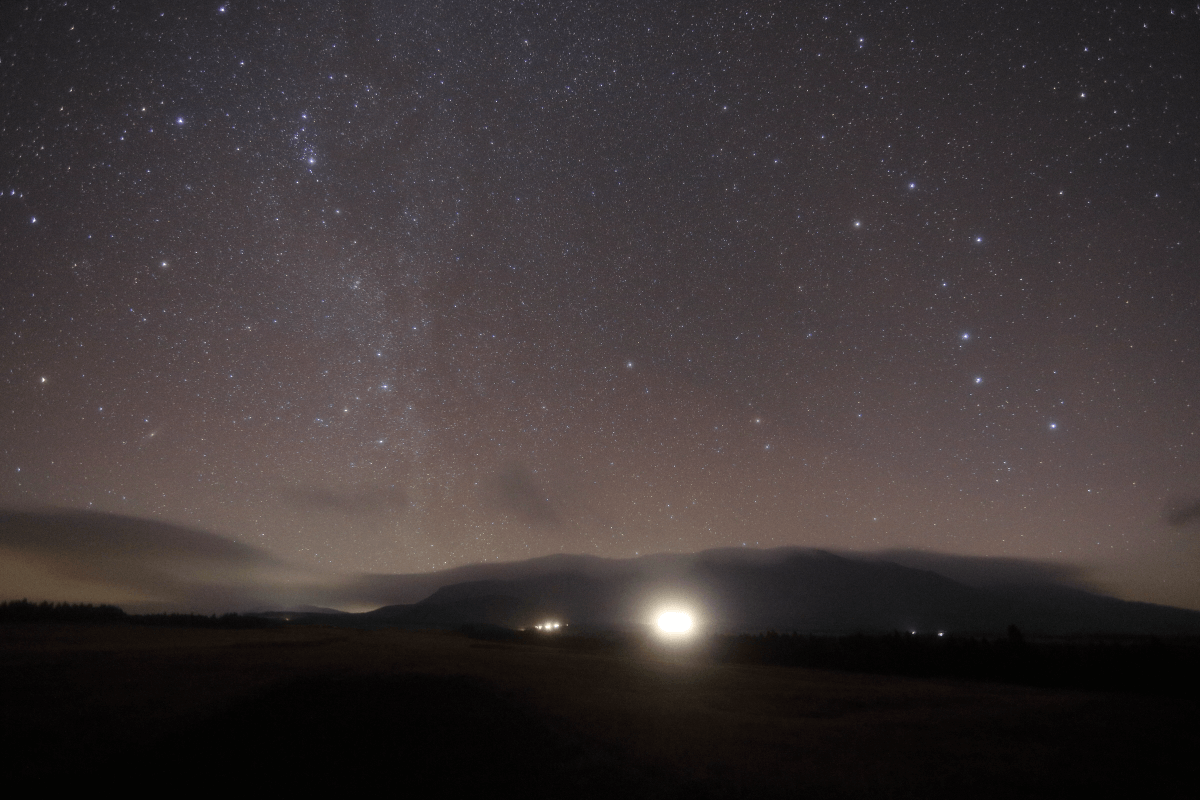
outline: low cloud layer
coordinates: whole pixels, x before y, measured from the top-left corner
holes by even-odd
[[[1094,589],[1084,569],[1074,565],[1029,559],[955,555],[911,549],[895,549],[866,554],[842,552],[845,557],[878,559],[917,569],[931,571],[972,587],[981,588],[1027,585],[1057,585],[1083,589]]]
[[[271,606],[298,598],[320,583],[319,576],[284,562],[266,552],[207,532],[153,521],[78,510],[8,511],[0,513],[0,547],[7,563],[0,589],[8,600],[18,598],[83,600],[77,596],[82,591],[93,593],[96,602],[113,602],[119,599],[136,608],[210,612]]]
[[[760,551],[739,548],[702,554],[659,554],[636,559],[608,559],[578,555],[554,555],[508,564],[473,564],[436,573],[407,575],[344,575],[325,573],[290,563],[267,552],[207,532],[154,521],[86,511],[56,509],[37,511],[0,511],[0,600],[17,599],[117,603],[131,611],[171,610],[207,613],[299,608],[305,605],[360,610],[421,600],[442,587],[467,581],[523,579],[553,571],[596,577],[634,575],[668,578],[686,573],[699,559],[770,563],[800,552],[794,548]],[[1059,563],[960,556],[909,550],[840,554],[848,558],[885,561],[932,571],[970,586],[991,587],[1012,584],[1087,588],[1083,570]],[[558,519],[553,509],[542,511],[543,496],[529,473],[514,469],[497,483],[513,510],[545,525]]]

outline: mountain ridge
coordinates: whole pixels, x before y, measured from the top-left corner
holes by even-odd
[[[764,552],[731,548],[692,554],[658,554],[659,558],[607,562],[601,570],[594,561],[581,571],[570,557],[533,565],[505,565],[517,577],[476,579],[443,585],[416,603],[387,605],[361,617],[405,627],[487,624],[521,629],[552,619],[579,626],[617,628],[649,625],[659,609],[682,608],[693,614],[702,629],[727,632],[789,631],[825,633],[908,631],[996,634],[1015,624],[1036,634],[1200,635],[1200,612],[1110,598],[1068,585],[1033,582],[971,586],[938,573],[874,558],[854,558],[819,549],[785,548]]]
[[[657,553],[625,559],[559,553],[516,562],[469,564],[434,573],[340,575],[285,561],[269,551],[203,531],[156,521],[75,509],[11,510],[0,510],[0,595],[55,601],[115,602],[146,612],[218,613],[294,609],[285,616],[345,624],[444,627],[476,623],[523,627],[551,614],[586,626],[645,626],[664,605],[690,609],[703,629],[732,631],[781,630],[836,632],[895,630],[1002,631],[1010,624],[1048,633],[1200,634],[1200,611],[1118,599],[1089,589],[1081,569],[1063,564],[1011,558],[992,559],[908,550],[850,553],[805,547],[753,548],[725,547],[691,553]],[[351,608],[376,610],[371,615],[339,613]],[[53,596],[58,590],[78,592],[84,596]]]

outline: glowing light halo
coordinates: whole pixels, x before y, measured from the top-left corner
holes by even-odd
[[[657,626],[662,633],[676,635],[689,633],[692,629],[694,624],[692,616],[686,612],[678,610],[669,610],[661,613],[657,619]]]

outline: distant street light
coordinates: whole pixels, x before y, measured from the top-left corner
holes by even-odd
[[[660,631],[666,634],[685,634],[691,631],[693,627],[693,620],[690,614],[682,611],[673,610],[664,612],[658,617],[657,623]]]

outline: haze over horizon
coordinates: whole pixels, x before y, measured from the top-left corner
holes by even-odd
[[[152,521],[86,511],[0,512],[0,590],[25,599],[2,609],[19,615],[39,613],[28,602],[118,604],[126,613],[272,614],[277,621],[305,625],[454,630],[481,625],[522,631],[549,622],[581,634],[647,631],[666,613],[684,616],[696,633],[721,635],[784,631],[823,635],[916,633],[988,638],[1014,627],[1033,637],[1089,636],[1194,637],[1200,633],[1200,611],[1120,600],[1096,591],[1083,572],[1057,563],[900,550],[871,553],[838,553],[810,548],[727,547],[691,553],[660,553],[622,559],[585,555],[552,554],[522,561],[477,563],[435,572],[403,575],[336,573],[287,562],[264,551],[204,532]]]
[[[88,509],[207,530],[307,571],[404,574],[563,552],[618,558],[723,547],[815,547],[841,551],[917,550],[1067,564],[1117,596],[1200,609],[1200,368],[1200,8],[837,3],[658,4],[209,3],[183,10],[145,3],[9,4],[0,45],[0,320],[7,343],[0,357],[0,507]]]

